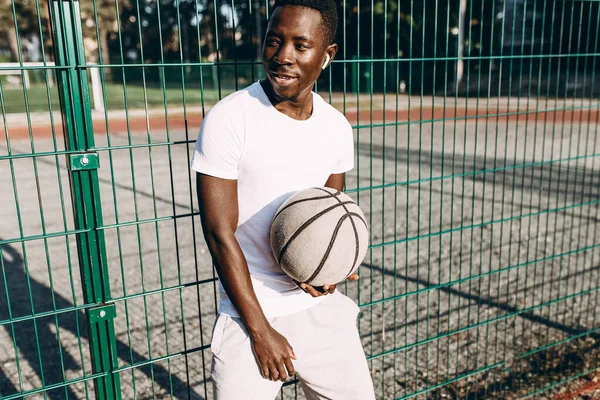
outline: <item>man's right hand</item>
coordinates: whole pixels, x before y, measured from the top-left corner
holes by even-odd
[[[291,346],[288,342],[286,338],[270,326],[269,326],[259,332],[250,335],[252,343],[252,348],[260,369],[263,378],[275,381],[278,380],[284,381],[295,374],[294,368],[291,360],[296,360],[296,357]]]

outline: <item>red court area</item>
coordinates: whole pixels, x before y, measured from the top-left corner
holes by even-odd
[[[479,110],[475,107],[469,108],[441,107],[435,108],[425,107],[420,109],[416,108],[409,110],[354,110],[345,112],[347,119],[353,126],[362,127],[389,125],[389,126],[411,124],[442,122],[452,123],[456,122],[476,123],[501,121],[544,122],[551,124],[570,123],[600,123],[600,108],[556,110],[513,110],[493,108]],[[132,116],[128,119],[122,118],[108,119],[95,119],[93,123],[94,133],[100,135],[106,135],[107,131],[113,134],[141,133],[163,131],[179,131],[188,130],[190,137],[194,137],[202,121],[202,116],[196,113],[180,114],[169,114],[167,119],[164,115]],[[57,136],[62,136],[62,126],[60,122],[55,124],[53,131],[51,124],[34,124],[30,127],[26,125],[12,126],[8,123],[8,136],[10,140],[27,140],[32,136],[36,138],[51,137],[54,131]],[[0,142],[6,141],[5,128],[0,127]]]

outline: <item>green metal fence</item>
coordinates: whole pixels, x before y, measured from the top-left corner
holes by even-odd
[[[600,10],[598,1],[526,0],[343,0],[340,4],[339,55],[318,82],[317,92],[345,114],[356,130],[356,168],[347,176],[347,190],[365,210],[371,229],[371,248],[360,270],[361,280],[341,288],[362,306],[359,327],[379,399],[475,399],[552,398],[558,391],[587,393],[600,365],[598,306],[600,283],[600,177],[598,131],[600,120]],[[0,183],[0,399],[83,399],[210,398],[210,334],[216,311],[216,276],[201,234],[193,178],[187,166],[202,117],[217,100],[261,77],[260,44],[271,7],[268,1],[178,0],[0,0]],[[294,382],[284,386],[280,398],[304,398]]]

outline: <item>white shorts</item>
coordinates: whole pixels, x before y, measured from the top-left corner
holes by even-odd
[[[307,310],[287,316],[269,319],[271,326],[288,339],[298,360],[292,360],[297,376],[300,380],[307,399],[375,400],[371,376],[356,325],[359,308],[351,299],[336,292],[317,305]],[[220,314],[215,322],[211,347],[213,355],[212,372],[215,400],[268,400],[275,399],[282,385],[282,381],[272,381],[264,379],[261,375],[251,348],[250,338],[241,319]]]

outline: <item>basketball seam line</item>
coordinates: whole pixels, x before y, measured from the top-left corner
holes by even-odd
[[[324,266],[327,259],[330,254],[336,239],[339,231],[342,225],[348,217],[348,214],[344,214],[339,220],[333,232],[327,249],[319,265],[312,274],[305,282],[309,284],[317,276]]]
[[[358,260],[359,247],[359,243],[358,232],[355,224],[352,218],[350,218],[350,219],[354,233],[355,239],[355,255],[353,263],[350,270],[346,275],[346,279],[352,273]],[[337,191],[334,197],[338,202],[342,203],[341,201],[337,196],[342,192],[338,191]],[[344,205],[342,205],[342,206],[346,212],[346,215],[350,214],[348,208]],[[366,221],[363,220],[363,221],[366,226]],[[323,189],[319,189],[324,191],[326,191]],[[362,220],[362,218],[358,217]]]
[[[353,218],[349,218],[351,222],[354,231],[355,237],[355,245],[356,243],[355,252],[355,258],[352,266],[351,269],[346,276],[347,279],[350,274],[351,274],[355,267],[358,260],[359,246],[359,239],[357,229],[354,221]],[[364,223],[366,228],[368,229],[368,227],[366,223],[358,213],[352,212],[348,212],[348,215],[357,217]]]
[[[299,227],[292,235],[286,244],[282,248],[278,257],[278,263],[280,264],[284,254],[291,243],[295,239],[311,224],[316,220],[328,212],[332,210],[345,204],[350,204],[354,201],[349,201],[345,203],[336,204],[325,209],[316,214]]]
[[[304,283],[310,284],[310,281],[314,280],[318,274],[323,268],[326,261],[329,256],[334,243],[336,239],[342,224],[348,219],[352,222],[352,217],[355,216],[362,220],[359,214],[354,212],[349,212],[341,217],[336,226],[333,233],[331,238],[327,249],[322,260],[319,265],[315,271]],[[356,242],[356,247],[358,250],[358,239]],[[347,278],[349,274],[345,277]],[[355,255],[355,259],[357,258]]]
[[[335,195],[328,192],[328,196],[316,197],[304,199],[297,200],[289,204],[288,204],[277,212],[277,214],[273,217],[273,221],[285,210],[294,205],[303,202],[305,202],[313,200],[319,200],[326,199],[331,197],[335,197]]]

